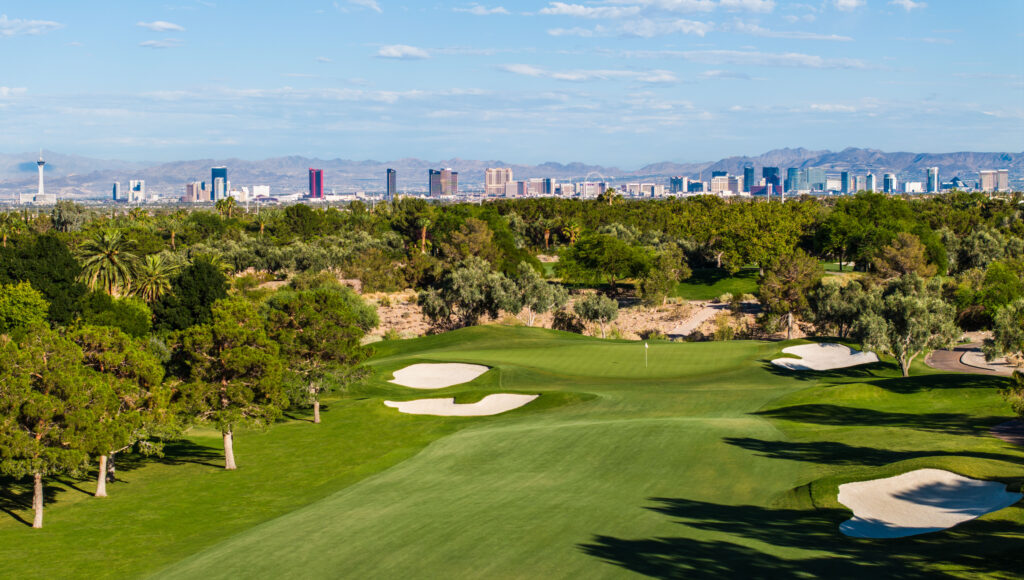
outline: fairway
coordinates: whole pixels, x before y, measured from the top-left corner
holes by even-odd
[[[329,408],[320,427],[298,420],[239,438],[239,472],[220,472],[215,440],[198,436],[191,445],[206,450],[202,461],[174,466],[157,463],[128,473],[129,485],[114,485],[110,499],[100,501],[70,491],[53,504],[51,524],[40,536],[11,519],[0,522],[0,551],[6,576],[41,577],[61,575],[53,562],[24,565],[26,554],[61,553],[76,575],[181,578],[285,577],[420,578],[617,578],[641,573],[656,577],[807,576],[1012,577],[1019,564],[1024,509],[1017,505],[943,532],[890,541],[847,538],[837,528],[851,513],[836,502],[837,485],[930,466],[1021,486],[1023,451],[986,434],[1010,414],[996,390],[1002,379],[937,373],[918,366],[907,380],[888,362],[835,371],[791,373],[768,363],[794,342],[651,343],[647,369],[641,342],[602,340],[531,328],[476,327],[416,340],[378,343],[372,377]],[[382,401],[420,399],[424,392],[388,383],[393,372],[414,363],[476,363],[492,369],[474,381],[431,392],[467,404],[492,393],[541,394],[535,402],[504,414],[477,418],[410,416],[385,407]],[[156,507],[169,492],[174,510]]]
[[[757,268],[744,268],[733,274],[724,269],[706,268],[708,269],[695,269],[690,277],[678,284],[674,296],[690,300],[713,300],[727,293],[737,297],[747,294],[756,294],[758,290],[758,284],[759,272]]]

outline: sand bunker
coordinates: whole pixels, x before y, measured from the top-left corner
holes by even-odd
[[[500,414],[523,406],[535,400],[539,395],[504,394],[492,394],[486,396],[478,402],[470,404],[456,404],[453,398],[444,398],[424,399],[400,402],[390,401],[383,401],[386,406],[398,409],[402,413],[421,415],[452,416],[483,416]]]
[[[783,349],[783,353],[797,355],[800,359],[785,358],[775,359],[771,361],[774,365],[791,370],[805,371],[809,370],[820,371],[831,370],[878,362],[878,358],[875,353],[858,351],[843,345],[831,343],[820,343],[795,346]]]
[[[848,536],[870,538],[894,538],[939,531],[1012,505],[1022,499],[1022,494],[1008,492],[1003,483],[975,480],[939,469],[921,469],[890,478],[839,485],[838,501],[853,511],[854,517],[840,525],[840,531]]]
[[[393,373],[394,379],[388,382],[416,389],[439,389],[471,381],[488,371],[488,367],[474,364],[452,363],[429,364],[421,363],[406,367]]]

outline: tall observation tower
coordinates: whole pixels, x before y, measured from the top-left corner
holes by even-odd
[[[41,199],[44,194],[44,170],[45,162],[42,154],[42,150],[40,150],[40,155],[39,159],[37,163],[39,176],[38,189],[38,195]]]

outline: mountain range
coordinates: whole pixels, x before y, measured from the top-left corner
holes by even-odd
[[[308,187],[308,168],[323,168],[325,192],[383,191],[387,167],[397,170],[399,191],[422,191],[426,189],[428,169],[449,168],[459,172],[460,189],[482,189],[485,169],[489,167],[512,167],[516,179],[548,177],[561,181],[606,180],[617,184],[628,181],[663,181],[675,175],[709,179],[712,170],[741,174],[745,166],[754,165],[759,179],[762,166],[780,167],[784,177],[786,168],[822,167],[829,172],[849,171],[854,174],[895,173],[901,180],[924,181],[927,167],[938,167],[943,182],[957,176],[969,184],[978,179],[978,171],[985,169],[1009,169],[1011,182],[1019,182],[1024,176],[1024,153],[966,152],[934,153],[886,152],[872,149],[848,148],[838,152],[786,147],[751,157],[732,157],[713,162],[691,163],[659,162],[633,170],[580,163],[565,164],[550,162],[534,165],[509,164],[504,161],[455,159],[436,161],[409,158],[386,162],[371,160],[359,161],[288,156],[255,161],[236,159],[203,159],[162,163],[131,162],[99,159],[44,151],[47,192],[67,197],[107,197],[113,182],[121,182],[124,188],[131,179],[145,179],[148,192],[168,195],[183,192],[185,182],[210,181],[210,167],[226,166],[233,186],[269,185],[273,193],[304,192]],[[36,153],[0,154],[0,196],[10,197],[23,192],[34,192],[37,179]]]

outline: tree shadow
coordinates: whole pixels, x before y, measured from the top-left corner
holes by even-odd
[[[898,367],[894,364],[882,361],[850,367],[823,371],[809,370],[796,370],[778,366],[770,362],[776,358],[790,358],[795,361],[799,361],[800,359],[784,356],[779,356],[764,361],[762,366],[764,370],[774,375],[804,381],[825,381],[836,382],[846,380],[842,382],[870,382],[869,380],[878,379],[878,372],[891,367],[898,371]]]
[[[223,468],[223,463],[210,463],[215,460],[222,461],[224,456],[221,450],[199,445],[187,439],[165,442],[162,456],[153,458],[154,460],[167,465],[196,464],[219,468]],[[132,457],[140,465],[150,458],[134,455]],[[119,462],[117,469],[121,469],[121,465],[126,462]]]
[[[0,479],[0,511],[6,514],[16,521],[31,528],[32,523],[30,519],[26,519],[18,512],[27,512],[31,513],[34,491],[32,478],[17,479],[4,477]],[[60,488],[54,485],[48,485],[44,478],[44,506],[48,506],[55,501]]]
[[[1004,421],[1006,417],[984,417],[955,413],[923,413],[919,414],[891,412],[827,404],[805,404],[757,412],[753,414],[770,418],[795,422],[834,426],[864,426],[909,428],[917,430],[965,435],[982,435],[987,433],[992,426]]]
[[[910,394],[924,391],[944,389],[989,388],[996,389],[1001,387],[1005,382],[1006,378],[990,375],[955,373],[945,373],[941,374],[921,375],[916,376],[880,379],[870,384],[897,394]]]
[[[748,438],[728,437],[723,440],[727,443],[756,453],[761,456],[775,459],[792,460],[831,465],[854,465],[881,466],[900,461],[925,457],[970,457],[1010,462],[1020,462],[1023,457],[1006,454],[962,451],[952,452],[934,450],[928,451],[897,451],[847,445],[835,442],[804,442],[770,441]]]
[[[870,577],[910,579],[963,577],[963,572],[1019,577],[1023,565],[1019,555],[1024,548],[1024,537],[1017,522],[1002,520],[974,520],[945,531],[897,539],[879,540],[845,537],[838,530],[838,524],[851,516],[847,510],[772,508],[746,505],[734,506],[682,499],[651,498],[660,505],[647,508],[677,519],[677,523],[687,528],[687,535],[728,534],[731,540],[672,537],[629,539],[597,535],[589,543],[578,546],[584,553],[629,570],[657,578],[813,578],[818,577],[839,578]],[[814,555],[801,559],[788,559],[770,553],[771,547],[826,552],[826,556]],[[955,577],[949,570],[961,572]]]

